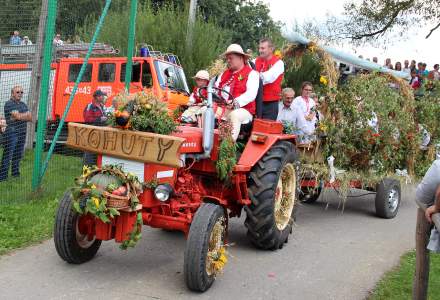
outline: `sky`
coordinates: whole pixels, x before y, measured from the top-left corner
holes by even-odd
[[[343,51],[352,54],[361,55],[365,58],[371,58],[376,55],[379,59],[379,63],[383,63],[388,56],[392,59],[393,64],[397,61],[403,62],[405,59],[426,62],[430,70],[435,63],[440,63],[440,53],[439,49],[440,43],[440,29],[434,32],[428,40],[424,38],[429,31],[427,26],[426,28],[415,29],[406,36],[387,45],[386,50],[382,47],[362,46],[357,48],[347,45],[342,47]],[[265,0],[271,11],[272,18],[286,24],[285,29],[291,29],[296,20],[300,25],[304,20],[326,21],[327,14],[337,16],[342,14],[345,0],[308,0],[304,1],[294,0]],[[342,48],[338,45],[337,50]]]

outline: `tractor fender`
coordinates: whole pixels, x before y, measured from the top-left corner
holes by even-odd
[[[224,207],[228,204],[226,200],[224,199],[219,198],[212,196],[203,196],[202,202],[207,203],[211,203],[219,205]]]
[[[244,150],[235,168],[244,171],[250,171],[253,166],[271,149],[271,147],[279,141],[284,140],[291,142],[293,148],[296,148],[295,135],[277,134],[270,134],[260,133],[263,135],[268,136],[264,143],[258,142],[253,141],[252,138],[248,141]]]

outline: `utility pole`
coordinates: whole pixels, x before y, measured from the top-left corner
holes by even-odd
[[[40,88],[43,57],[43,47],[45,35],[45,31],[48,13],[48,0],[42,0],[41,12],[40,15],[38,28],[38,32],[36,40],[36,48],[33,62],[32,67],[32,71],[31,80],[28,98],[29,109],[33,116],[37,116],[38,106],[38,101],[40,93]],[[36,120],[34,119],[28,123],[28,133],[26,143],[26,149],[32,149],[35,137]]]
[[[188,23],[187,33],[186,42],[186,49],[187,53],[191,51],[192,47],[193,33],[194,26],[196,18],[197,4],[197,0],[190,0],[189,16]]]

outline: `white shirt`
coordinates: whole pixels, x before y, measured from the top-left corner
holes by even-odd
[[[55,46],[63,46],[64,44],[64,42],[60,39],[56,39],[56,37],[53,41],[53,44],[55,44]]]
[[[402,71],[403,72],[410,74],[411,70],[410,68],[403,68]]]
[[[32,45],[34,44],[30,41],[32,40],[29,40],[25,41],[27,40],[22,40],[21,43],[21,45]]]
[[[235,98],[240,107],[243,107],[255,100],[258,92],[259,84],[259,73],[253,70],[248,74],[248,79],[246,85],[246,91],[242,94],[239,97]],[[218,77],[217,82],[216,80],[215,86],[218,88],[220,84],[221,79],[224,73],[222,73],[222,75]],[[222,88],[228,92],[230,92],[230,86],[225,86]],[[222,93],[222,97],[227,100],[229,97],[226,93]]]
[[[301,113],[304,119],[304,124],[302,125],[302,129],[307,135],[311,135],[314,134],[317,120],[316,115],[315,113],[311,121],[305,119],[306,116],[310,114],[312,110],[316,105],[315,101],[311,98],[310,97],[308,103],[302,96],[298,96],[293,100],[292,105],[293,106]]]
[[[302,135],[311,135],[314,133],[314,129],[310,132],[310,128],[307,124],[304,115],[299,108],[292,104],[287,108],[281,100],[279,103],[279,108],[278,112],[277,121],[282,122],[291,123],[296,130],[295,134]]]
[[[282,60],[278,60],[270,69],[265,72],[261,72],[260,75],[264,85],[272,83],[277,80],[278,77],[284,73],[284,63]],[[255,63],[256,59],[252,61]]]

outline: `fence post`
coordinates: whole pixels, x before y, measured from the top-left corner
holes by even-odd
[[[127,93],[129,90],[130,85],[131,81],[133,50],[134,50],[135,38],[136,17],[137,11],[137,0],[131,0],[130,16],[129,25],[128,43],[127,52],[127,61],[126,65],[125,82],[125,87]]]
[[[55,27],[57,4],[57,0],[48,0],[48,13],[45,34],[42,71],[41,78],[41,90],[40,90],[38,111],[36,143],[35,151],[34,164],[32,179],[32,189],[35,190],[40,186],[41,180],[40,176],[41,172],[42,162],[44,136],[46,127],[47,109],[47,105],[49,86],[51,65],[52,53],[52,45]]]
[[[429,235],[431,226],[426,219],[424,211],[422,208],[418,208],[417,213],[416,238],[416,267],[414,279],[413,292],[413,300],[426,300],[427,298],[429,275],[430,262],[429,251],[427,248],[427,245],[429,241]]]
[[[41,76],[43,61],[43,52],[45,33],[47,19],[48,13],[48,0],[43,0],[42,2],[40,18],[39,17],[38,33],[36,41],[36,50],[32,67],[31,81],[29,93],[29,100],[28,105],[33,117],[34,116],[37,116],[38,110],[38,101],[40,93],[41,83]],[[26,144],[26,149],[32,149],[36,134],[35,133],[37,119],[33,118],[33,122],[28,123],[28,132]]]

